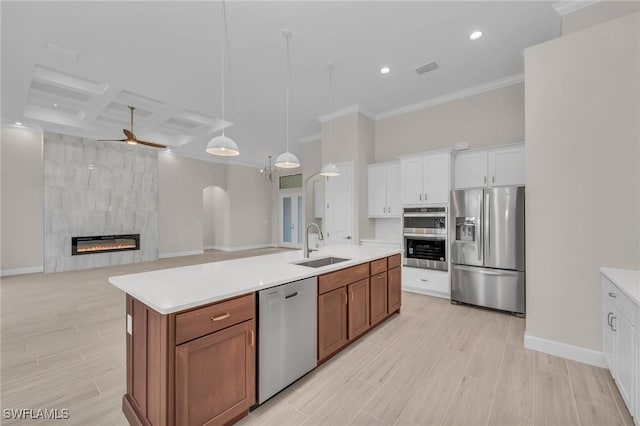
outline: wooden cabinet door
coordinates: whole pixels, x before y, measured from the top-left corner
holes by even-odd
[[[487,185],[487,151],[470,151],[468,152],[462,152],[457,154],[455,160],[455,189],[478,188],[483,187]]]
[[[489,171],[488,182],[490,186],[525,185],[525,150],[523,145],[519,146],[502,148],[490,151],[488,161],[488,167]]]
[[[318,298],[318,359],[322,360],[335,352],[347,344],[348,340],[347,307],[347,292],[346,287],[342,287],[335,290],[322,294]]]
[[[205,425],[221,425],[226,423],[245,412],[255,403],[255,321],[250,320],[189,342],[176,347],[175,397],[176,423],[180,425],[196,426]]]
[[[449,153],[431,155],[424,158],[423,163],[423,200],[427,203],[432,203],[443,204],[448,202],[449,198],[449,167],[450,157]]]
[[[424,203],[422,192],[422,185],[423,181],[422,172],[422,158],[414,158],[410,159],[401,160],[401,201],[403,205],[418,205]]]
[[[371,277],[371,294],[370,298],[371,322],[372,326],[387,318],[387,275],[386,271]]]
[[[388,270],[388,298],[387,296],[388,304],[388,313],[390,314],[400,309],[401,303],[401,267],[398,267]]]
[[[368,217],[383,217],[387,215],[386,192],[386,166],[384,165],[368,165]]]
[[[369,311],[370,307],[369,282],[369,278],[351,284],[347,286],[349,299],[348,304],[348,321],[349,327],[348,334],[349,340],[354,339],[367,331],[370,327]]]

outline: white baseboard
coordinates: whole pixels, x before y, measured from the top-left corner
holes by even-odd
[[[601,352],[581,347],[555,341],[545,339],[529,335],[525,331],[524,340],[524,347],[533,350],[572,360],[599,367],[608,369],[609,367],[606,362],[605,355]]]
[[[44,271],[44,267],[42,266],[35,266],[33,267],[21,268],[0,270],[0,276],[9,276],[27,274],[35,273],[39,273]]]
[[[178,252],[164,253],[159,253],[158,256],[159,259],[164,258],[178,257],[195,255],[199,255],[204,253],[204,251],[202,250],[193,250],[191,251]]]

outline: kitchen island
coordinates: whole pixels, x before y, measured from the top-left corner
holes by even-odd
[[[401,262],[399,249],[356,246],[334,246],[323,248],[312,256],[311,260],[333,257],[347,260],[318,267],[311,267],[298,264],[305,261],[301,251],[296,251],[112,277],[108,281],[126,293],[127,323],[127,392],[123,398],[123,411],[131,424],[150,425],[207,425],[231,423],[246,415],[256,400],[256,331],[260,321],[255,292],[312,277],[317,277],[317,362],[322,363],[392,314],[401,310]]]

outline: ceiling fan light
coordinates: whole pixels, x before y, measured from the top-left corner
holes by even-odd
[[[328,177],[333,177],[338,176],[341,174],[339,168],[333,163],[330,163],[326,164],[321,168],[320,175]]]
[[[126,142],[127,144],[132,145],[136,145],[139,143],[136,140],[132,139],[127,139]]]
[[[220,135],[215,137],[211,139],[207,145],[206,152],[213,155],[224,156],[235,156],[239,155],[239,149],[237,144],[230,138],[224,135]]]
[[[287,151],[287,152],[280,154],[276,159],[274,163],[276,167],[283,168],[296,168],[300,167],[300,162],[296,156]]]

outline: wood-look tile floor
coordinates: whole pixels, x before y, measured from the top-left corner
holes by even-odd
[[[523,349],[524,320],[504,314],[465,306],[455,306],[445,300],[404,292],[402,314],[392,317],[339,354],[249,414],[240,425],[515,425],[633,425],[632,421],[608,372],[602,369]],[[36,274],[4,278],[0,286],[1,308],[1,408],[68,408],[71,418],[54,422],[68,425],[127,425],[121,410],[121,398],[125,390],[125,365],[124,294],[106,282],[109,276],[274,252],[267,249],[235,253],[208,252],[204,255],[160,260],[156,262],[53,274]],[[41,420],[13,422],[2,419],[1,424],[48,424]]]

